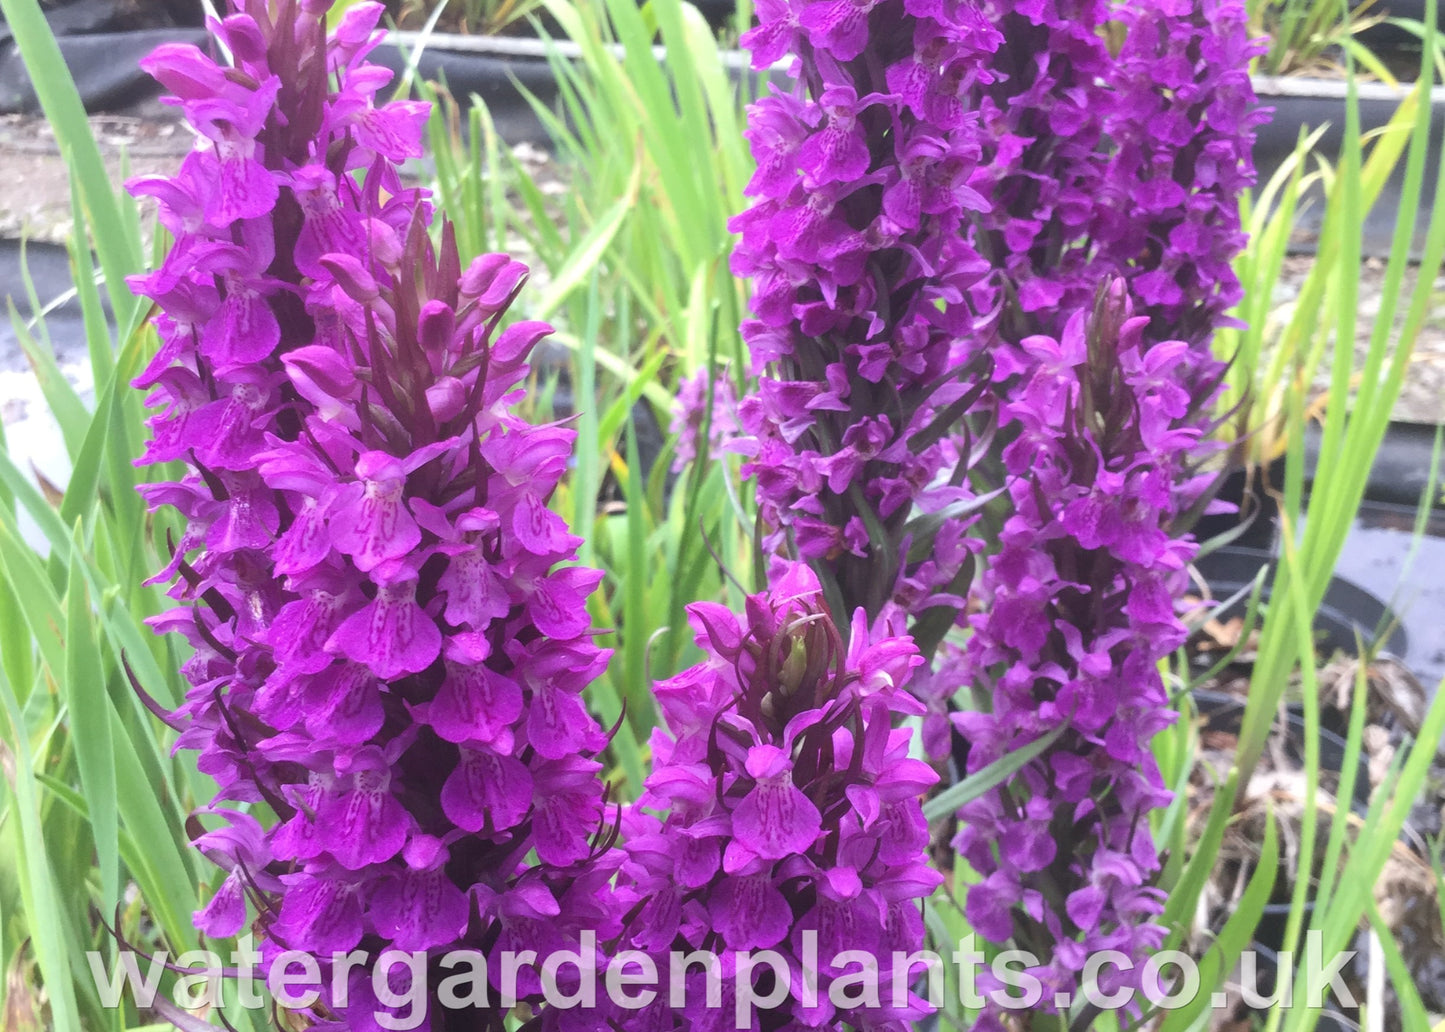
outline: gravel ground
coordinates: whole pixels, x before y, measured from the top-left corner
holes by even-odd
[[[1395,419],[1435,424],[1445,423],[1445,275],[1435,283],[1430,311],[1423,325],[1412,356],[1410,371],[1394,413]],[[1361,357],[1366,351],[1382,299],[1385,261],[1370,257],[1361,266],[1356,348]],[[1287,317],[1314,261],[1306,255],[1286,258],[1275,296],[1276,312],[1281,318]],[[1416,268],[1407,269],[1405,281],[1406,302],[1417,278]],[[1316,384],[1323,390],[1328,384],[1329,372],[1325,369]],[[1332,314],[1325,312],[1321,318],[1332,319]]]
[[[0,192],[0,238],[25,238],[62,243],[72,228],[68,175],[53,132],[46,120],[22,115],[0,115],[0,165],[5,180]],[[155,104],[156,114],[138,117],[104,115],[89,119],[113,182],[122,179],[122,154],[127,158],[127,172],[131,176],[172,172],[191,145],[192,135],[167,108]]]
[[[0,240],[24,237],[34,241],[63,242],[71,227],[67,174],[52,132],[43,119],[23,116],[0,116],[0,167],[5,179],[0,194]],[[90,119],[112,178],[120,180],[123,153],[131,175],[172,171],[191,144],[190,134],[169,109],[155,104],[138,116],[97,116]],[[1432,423],[1445,423],[1445,300],[1444,296],[1431,313],[1418,343],[1410,376],[1396,410],[1396,418]],[[34,388],[18,381],[29,376],[9,334],[0,332],[0,409],[8,426],[34,406],[18,403],[38,397]],[[1379,307],[1385,263],[1371,258],[1362,266],[1360,284],[1360,348],[1367,342],[1372,316]],[[1288,258],[1274,301],[1287,307],[1297,295],[1312,260],[1303,256]],[[563,187],[542,153],[528,147],[524,158],[553,191]],[[67,349],[66,342],[56,341],[66,368],[67,351],[83,353],[80,340]],[[9,283],[0,283],[0,294],[16,291]]]

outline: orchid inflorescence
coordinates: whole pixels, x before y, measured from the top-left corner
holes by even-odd
[[[967,534],[974,495],[965,479],[971,460],[970,442],[951,431],[964,411],[977,410],[990,357],[975,334],[969,299],[986,284],[989,267],[967,237],[968,221],[989,204],[970,184],[980,165],[984,127],[961,95],[989,77],[988,56],[1002,40],[976,9],[966,4],[760,3],[761,24],[742,37],[759,69],[794,54],[793,89],[766,95],[751,108],[748,135],[758,167],[746,190],[758,202],[732,221],[741,238],[732,269],[753,280],[752,317],[741,325],[758,377],[758,393],[739,406],[745,434],[732,445],[748,457],[742,472],[754,477],[769,548],[785,543],[818,569],[831,603],[841,613],[863,606],[870,620],[902,633],[911,617],[936,616],[937,637],[964,603],[976,541]],[[935,636],[914,622],[914,637]]]
[[[164,46],[146,65],[174,94],[203,139],[174,178],[141,180],[132,189],[156,197],[176,241],[163,267],[133,284],[160,304],[161,351],[138,381],[159,408],[144,462],[184,461],[182,478],[147,489],[152,504],[179,508],[188,529],[162,574],[181,605],[155,622],[191,642],[188,700],[170,719],[228,803],[268,802],[278,821],[266,829],[241,809],[212,807],[229,825],[201,842],[232,873],[196,920],[207,935],[232,936],[253,916],[263,950],[301,949],[325,958],[359,948],[370,952],[574,944],[582,927],[605,933],[612,909],[606,890],[618,862],[597,757],[608,741],[579,696],[608,660],[592,640],[584,602],[601,573],[569,565],[579,542],[546,506],[571,453],[571,430],[530,426],[512,414],[530,350],[551,328],[532,321],[498,327],[528,271],[504,254],[483,255],[463,269],[448,225],[434,242],[427,194],[401,185],[399,163],[419,154],[424,106],[372,101],[391,73],[365,63],[381,6],[352,6],[327,41],[322,8],[249,3],[213,27],[237,59],[228,70],[192,47]],[[376,1006],[363,968],[347,1009],[323,997],[323,1012],[365,1029]],[[522,973],[521,998],[537,997],[537,973]]]
[[[1018,434],[1004,450],[1012,507],[979,585],[980,611],[967,617],[972,633],[964,648],[963,671],[989,708],[953,714],[954,723],[968,744],[967,774],[1052,734],[1053,743],[1008,782],[962,807],[954,846],[982,880],[969,889],[965,910],[973,929],[992,942],[1019,941],[1048,961],[1034,974],[1044,987],[1044,1011],[1060,993],[1076,999],[1089,958],[1110,949],[1125,957],[1136,973],[1111,972],[1110,993],[1125,985],[1135,989],[1148,951],[1161,946],[1162,892],[1150,884],[1161,868],[1149,826],[1149,812],[1171,801],[1150,748],[1151,739],[1173,719],[1159,664],[1188,637],[1174,603],[1187,585],[1194,544],[1171,530],[1203,486],[1185,475],[1185,462],[1202,434],[1190,398],[1185,342],[1145,343],[1149,316],[1134,315],[1122,280],[1114,280],[1090,308],[1073,313],[1059,338],[1032,336],[1020,343],[1039,363],[1002,415]],[[997,1028],[998,1014],[988,1014],[979,1029]]]
[[[1184,638],[1176,602],[1195,548],[1184,526],[1208,495],[1200,469],[1221,371],[1210,340],[1240,293],[1229,262],[1243,243],[1235,197],[1248,182],[1254,107],[1245,67],[1252,50],[1238,0],[1117,5],[1103,0],[760,0],[760,24],[742,37],[759,69],[789,57],[792,82],[755,103],[747,132],[757,161],[732,269],[753,282],[752,317],[743,324],[758,390],[740,398],[729,377],[689,377],[680,386],[678,464],[739,452],[756,488],[769,581],[737,614],[708,601],[689,608],[701,661],[653,688],[664,718],[636,804],[615,806],[601,776],[609,739],[581,698],[610,656],[595,644],[586,602],[603,575],[573,564],[580,541],[547,504],[566,471],[574,434],[514,415],[544,323],[507,319],[528,271],[503,253],[462,261],[450,226],[400,172],[420,151],[426,105],[374,99],[391,74],[367,62],[381,6],[354,4],[327,35],[325,1],[240,0],[212,28],[233,63],[170,44],[146,60],[199,136],[176,176],[134,180],[175,240],[164,264],[132,285],[158,304],[159,352],[137,381],[156,409],[143,462],[179,469],[145,494],[186,520],[158,576],[180,605],[153,622],[189,643],[187,701],[164,717],[220,788],[199,845],[229,873],[195,921],[208,936],[257,932],[263,954],[407,951],[586,951],[600,970],[618,950],[658,958],[676,950],[775,951],[801,976],[808,940],[824,960],[812,997],[751,1018],[774,1029],[904,1029],[926,1003],[837,1002],[829,958],[849,949],[908,956],[925,941],[920,904],[940,884],[920,803],[952,750],[964,776],[1048,738],[1040,754],[963,806],[954,843],[969,923],[987,939],[1034,948],[1048,993],[1076,991],[1087,953],[1112,948],[1137,958],[1164,939],[1150,812],[1168,801],[1149,744],[1171,717],[1159,664]],[[540,971],[525,967],[517,986],[523,1020],[553,1029],[715,1029],[733,1017],[732,1003],[674,1005],[666,988],[641,1010],[548,1008]],[[387,1010],[362,966],[344,1003],[323,972],[311,1024],[368,1031]],[[514,1027],[501,993],[462,1016],[428,1003],[430,1028]],[[754,976],[723,963],[726,996]]]
[[[1201,467],[1223,365],[1211,352],[1212,335],[1241,294],[1229,263],[1243,245],[1236,197],[1254,175],[1248,156],[1258,112],[1246,71],[1252,52],[1243,4],[1230,0],[1113,3],[1108,0],[1037,0],[1016,4],[943,0],[777,0],[759,4],[761,24],[744,37],[759,68],[788,57],[791,82],[753,105],[749,133],[758,163],[733,268],[753,278],[753,320],[743,327],[760,380],[758,397],[744,403],[744,452],[770,532],[763,543],[810,561],[837,602],[864,606],[878,627],[909,627],[930,662],[911,682],[928,709],[923,738],[931,757],[950,751],[942,713],[951,703],[963,775],[1047,738],[1043,754],[960,811],[956,850],[981,880],[967,889],[967,918],[987,940],[1022,943],[1044,959],[1045,1012],[1056,992],[1075,999],[1086,954],[1110,947],[1135,960],[1163,940],[1149,812],[1169,801],[1149,752],[1150,738],[1172,718],[1157,665],[1185,636],[1175,605],[1193,549],[1185,525],[1208,498]],[[1001,1015],[986,1010],[980,1028],[996,1028]]]
[[[830,984],[843,967],[832,962],[851,949],[881,959],[880,983],[894,982],[889,958],[917,951],[923,932],[918,904],[942,878],[923,861],[928,838],[919,796],[938,780],[935,771],[909,754],[910,731],[894,727],[896,717],[920,711],[904,687],[921,658],[906,636],[870,640],[860,609],[850,644],[845,646],[825,607],[817,578],[805,565],[781,566],[768,591],[749,597],[741,618],[717,603],[695,603],[689,617],[706,660],[654,688],[667,725],[653,734],[654,771],[623,825],[628,855],[620,884],[638,900],[625,923],[622,945],[657,957],[656,969],[667,972],[670,952],[709,949],[723,956],[721,1011],[706,1007],[705,971],[692,971],[691,1005],[677,1014],[662,993],[650,1011],[629,1018],[628,1028],[734,1028],[737,974],[726,961],[744,951],[771,950],[781,954],[800,985],[809,948],[820,963],[812,1000],[790,1002],[791,1011],[753,1017],[751,1027],[890,1028],[928,1011],[915,1000],[902,1006],[835,1006]]]

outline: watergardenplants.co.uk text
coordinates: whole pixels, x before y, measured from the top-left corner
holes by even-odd
[[[180,971],[170,1002],[186,1010],[227,1005],[229,986],[243,1009],[269,1006],[257,985],[263,983],[275,1003],[290,1009],[311,1007],[325,994],[341,1007],[356,990],[358,973],[376,1002],[375,1020],[382,1028],[405,1032],[421,1025],[429,998],[450,1010],[514,1004],[529,993],[518,988],[527,977],[538,979],[547,1005],[563,1009],[610,1009],[626,1013],[658,1006],[682,1008],[701,999],[709,1009],[731,1011],[736,1030],[757,1028],[757,1013],[788,1003],[809,1008],[889,1007],[923,1013],[944,1003],[948,966],[955,968],[958,999],[967,1008],[1033,1009],[1045,1000],[1061,1010],[1080,1002],[1107,1012],[1146,1006],[1167,1011],[1196,1001],[1203,985],[1195,959],[1180,951],[1160,951],[1138,967],[1126,953],[1106,949],[1089,955],[1077,996],[1053,993],[1037,975],[1040,959],[1021,949],[986,956],[969,937],[947,958],[929,949],[882,958],[866,950],[846,950],[821,963],[815,931],[803,932],[799,966],[774,950],[670,952],[661,970],[655,956],[631,949],[600,960],[593,933],[583,932],[579,950],[560,950],[540,958],[535,950],[502,951],[491,966],[482,952],[465,948],[448,952],[432,963],[425,951],[387,950],[375,959],[360,949],[322,961],[303,951],[279,951],[264,959],[246,936],[227,959],[209,949],[142,956],[126,949],[111,961],[95,950],[87,954],[96,989],[105,1007],[118,1007],[125,989],[138,1007],[151,1008],[160,994],[164,971]],[[1355,951],[1326,956],[1320,932],[1307,932],[1299,970],[1303,975],[1304,999],[1296,999],[1291,978],[1265,978],[1257,954],[1247,950],[1240,956],[1239,998],[1248,1007],[1357,1005],[1341,974]],[[1282,972],[1295,970],[1288,951],[1269,961]],[[1229,1002],[1216,990],[1210,1004],[1221,1009]],[[819,991],[819,972],[832,975],[825,993]],[[1275,982],[1267,993],[1261,982]]]

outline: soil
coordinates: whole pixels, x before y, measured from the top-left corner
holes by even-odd
[[[0,165],[6,183],[0,193],[0,238],[19,238],[62,243],[71,231],[69,178],[53,131],[45,119],[22,115],[0,115]],[[192,134],[169,110],[157,104],[155,112],[139,116],[102,115],[89,119],[112,181],[119,182],[126,176],[172,173],[191,146]]]
[[[1429,310],[1415,345],[1409,374],[1394,412],[1394,419],[1434,424],[1445,423],[1445,275],[1435,283]],[[1370,257],[1361,265],[1356,342],[1357,355],[1364,356],[1381,304],[1386,268],[1385,260]],[[1282,318],[1286,317],[1313,265],[1313,256],[1296,255],[1286,257],[1275,295],[1276,313]],[[1404,287],[1406,299],[1401,308],[1408,307],[1408,297],[1417,277],[1417,267],[1411,266],[1406,273]],[[1322,369],[1315,385],[1322,391],[1328,386],[1330,371]],[[1397,326],[1402,319],[1404,312],[1397,312]],[[1321,319],[1333,318],[1328,312]]]
[[[1281,869],[1271,902],[1287,904],[1299,868],[1300,820],[1309,789],[1300,762],[1300,732],[1279,722],[1243,794],[1236,817],[1227,831],[1190,945],[1202,951],[1230,914],[1259,857],[1265,822],[1273,817],[1280,827]],[[1430,857],[1441,849],[1442,811],[1445,800],[1445,759],[1437,753],[1427,781],[1374,888],[1375,903],[1400,948],[1421,1000],[1432,1015],[1445,1014],[1445,939],[1438,888]],[[1336,803],[1337,775],[1323,771],[1316,797],[1318,817],[1312,877],[1316,878],[1334,815],[1345,815],[1354,826],[1373,792],[1387,775],[1397,750],[1418,734],[1429,697],[1422,684],[1400,663],[1381,657],[1365,663],[1366,711],[1362,765],[1352,801]],[[1196,764],[1189,786],[1191,831],[1201,833],[1223,773],[1233,765],[1238,738],[1228,720],[1204,720]],[[1318,675],[1322,727],[1345,733],[1361,661],[1353,656],[1324,657]],[[1206,686],[1213,693],[1236,696],[1243,706],[1255,642],[1246,641],[1234,664]],[[1351,946],[1358,954],[1343,973],[1357,999],[1363,999],[1369,952],[1368,935],[1362,932]],[[1206,624],[1195,644],[1206,653],[1233,646],[1238,639],[1239,627]],[[1215,1032],[1249,1026],[1247,1009],[1231,996],[1231,1007],[1216,1014]],[[1386,1027],[1400,1028],[1398,1005],[1390,988],[1386,999]],[[1286,697],[1298,699],[1301,685],[1297,676]]]

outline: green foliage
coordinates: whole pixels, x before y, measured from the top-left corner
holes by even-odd
[[[72,473],[58,504],[5,454],[0,454],[0,608],[0,694],[8,777],[0,794],[0,950],[5,959],[33,957],[49,1008],[48,1023],[59,1030],[100,1029],[135,1022],[136,1014],[104,1012],[88,974],[85,949],[113,956],[118,946],[101,921],[118,920],[121,935],[147,949],[164,939],[183,949],[197,943],[189,915],[207,878],[186,840],[184,813],[208,797],[198,775],[169,756],[169,733],[140,705],[121,666],[124,655],[149,693],[172,704],[180,697],[177,658],[171,646],[152,636],[141,620],[164,609],[164,598],[140,583],[157,559],[130,462],[140,441],[140,402],[128,385],[152,340],[140,329],[145,312],[122,279],[144,265],[136,207],[113,188],[60,55],[36,3],[6,0],[3,9],[71,171],[76,228],[71,254],[98,403],[85,405],[56,368],[37,297],[29,298],[36,318],[26,323],[12,307],[11,316],[60,432]],[[101,314],[102,289],[120,328],[114,340]],[[39,528],[40,541],[25,539],[22,516]],[[30,992],[15,1002],[34,1007],[39,996]]]
[[[581,57],[550,56],[562,90],[561,111],[536,108],[552,132],[567,188],[556,193],[500,140],[482,104],[462,114],[441,89],[415,84],[438,102],[429,137],[440,204],[455,222],[463,256],[510,249],[533,265],[538,279],[518,316],[553,320],[562,355],[539,374],[533,416],[556,417],[566,385],[578,434],[576,464],[552,502],[584,540],[579,560],[606,572],[590,614],[616,654],[588,699],[605,724],[619,724],[611,758],[618,795],[635,797],[648,764],[652,681],[683,669],[695,656],[683,607],[705,597],[737,603],[753,581],[753,506],[734,459],[703,457],[673,474],[674,440],[649,455],[643,427],[668,424],[677,383],[700,370],[747,390],[747,362],[738,332],[746,294],[728,270],[728,216],[739,210],[752,163],[740,132],[749,88],[735,86],[702,17],[680,0],[544,0]],[[190,916],[219,876],[188,848],[185,815],[210,797],[210,782],[168,752],[174,736],[140,704],[127,674],[164,706],[182,696],[177,647],[143,625],[168,603],[141,580],[161,563],[174,520],[146,515],[134,487],[165,472],[131,467],[144,436],[140,398],[127,386],[155,344],[122,278],[147,266],[136,207],[113,188],[36,0],[0,0],[73,173],[76,220],[71,250],[96,394],[88,404],[63,379],[46,336],[41,297],[10,315],[60,430],[71,473],[57,500],[0,449],[0,869],[0,955],[14,972],[35,969],[49,1012],[34,1018],[61,1031],[138,1028],[146,1016],[101,1009],[83,951],[118,949],[102,920],[141,949],[194,947]],[[1240,261],[1249,329],[1220,336],[1222,354],[1237,354],[1226,404],[1250,402],[1241,435],[1287,454],[1286,551],[1272,585],[1236,769],[1222,777],[1202,837],[1191,841],[1188,814],[1199,737],[1179,670],[1181,719],[1155,745],[1177,803],[1156,818],[1157,839],[1168,847],[1170,943],[1182,943],[1290,674],[1305,678],[1307,739],[1304,850],[1316,849],[1319,709],[1310,623],[1353,517],[1445,254],[1445,227],[1434,213],[1416,286],[1407,292],[1403,270],[1424,172],[1428,80],[1409,96],[1367,153],[1353,104],[1340,168],[1313,161],[1307,135],[1292,162],[1245,207],[1254,242]],[[1329,948],[1343,947],[1363,920],[1381,924],[1369,898],[1445,728],[1445,703],[1437,696],[1414,748],[1403,751],[1358,829],[1331,820],[1318,885],[1297,880],[1289,937],[1322,930]],[[1354,357],[1361,220],[1403,154],[1407,185],[1382,307],[1362,365]],[[1274,322],[1270,304],[1301,197],[1314,184],[1329,196],[1319,260],[1290,319]],[[1274,886],[1278,844],[1273,823],[1236,911],[1204,953],[1205,994],[1229,974]],[[1300,531],[1306,392],[1327,362],[1333,377],[1308,525]],[[972,872],[957,870],[924,912],[932,944],[947,956],[969,931],[961,900]],[[1028,759],[1021,752],[945,792],[929,805],[936,820]],[[1379,958],[1400,991],[1407,1029],[1426,1027],[1398,950],[1386,942]],[[1363,744],[1363,686],[1352,714],[1343,798]],[[946,973],[945,1023],[967,1023],[952,968]],[[1192,1006],[1166,1017],[1168,1031],[1199,1028],[1206,1012]],[[1308,1029],[1313,1016],[1304,1010],[1272,1014],[1273,1029]],[[24,979],[1,988],[15,1008],[38,1006]],[[228,1010],[240,1029],[262,1026],[265,1013]],[[114,336],[101,316],[103,295],[118,319]],[[1090,1027],[1117,1030],[1119,1019],[1103,1014]],[[1297,25],[1309,27],[1312,8],[1296,4]]]
[[[1384,20],[1388,12],[1375,0],[1362,0],[1347,7],[1342,17],[1339,3],[1334,0],[1252,0],[1249,6],[1253,22],[1269,40],[1267,53],[1260,59],[1259,70],[1270,75],[1297,73],[1334,73],[1336,52],[1342,50],[1388,82],[1390,73],[1355,37],[1363,30]]]
[[[445,15],[441,23],[449,29],[482,36],[497,34],[524,19],[540,6],[541,0],[457,0],[451,4],[446,0],[403,0],[397,21],[405,26],[409,18],[419,16],[426,20],[434,19],[439,15]]]
[[[1272,605],[1262,633],[1241,735],[1239,760],[1244,783],[1258,759],[1291,669],[1314,667],[1313,646],[1298,633],[1295,606],[1308,615],[1317,611],[1361,501],[1369,471],[1408,372],[1411,354],[1430,305],[1433,286],[1445,258],[1445,209],[1437,205],[1431,215],[1412,289],[1405,290],[1405,277],[1423,184],[1432,106],[1424,101],[1433,83],[1433,69],[1428,63],[1413,95],[1404,181],[1380,307],[1361,361],[1354,349],[1358,319],[1358,280],[1369,179],[1364,165],[1355,78],[1349,78],[1344,152],[1323,229],[1319,288],[1301,298],[1299,309],[1312,309],[1304,318],[1315,319],[1333,303],[1333,349],[1329,359],[1330,389],[1320,416],[1322,441],[1310,498],[1309,522],[1300,533],[1304,494],[1304,429],[1314,409],[1306,395],[1312,382],[1297,378],[1288,387],[1283,429],[1288,453],[1281,518],[1287,540],[1297,549],[1297,561],[1282,562],[1272,590]],[[1445,186],[1444,165],[1437,172],[1437,190]],[[1426,42],[1426,52],[1434,52],[1433,31]],[[1319,337],[1317,347],[1324,348],[1328,338]],[[1429,26],[1436,3],[1430,0]]]

